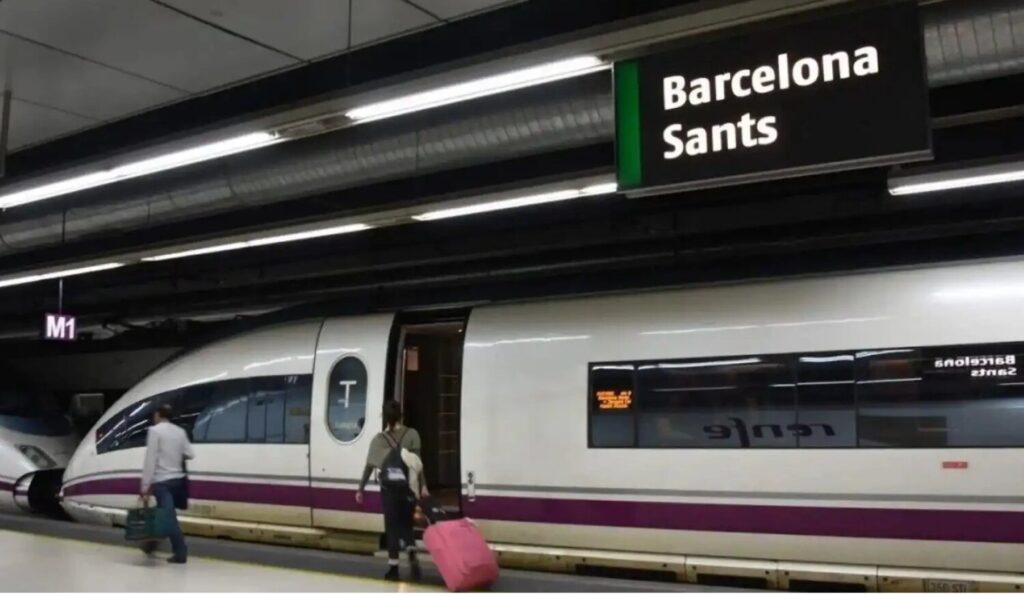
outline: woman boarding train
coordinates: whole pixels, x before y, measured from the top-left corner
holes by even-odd
[[[399,578],[400,552],[404,547],[407,552],[413,579],[418,581],[422,575],[416,552],[416,546],[413,528],[415,508],[419,499],[429,495],[424,479],[422,463],[420,459],[421,439],[418,431],[404,425],[400,404],[393,400],[385,402],[382,413],[384,430],[375,436],[370,445],[365,466],[355,498],[358,504],[363,504],[365,487],[372,473],[377,470],[380,489],[389,567],[384,579],[396,582]]]

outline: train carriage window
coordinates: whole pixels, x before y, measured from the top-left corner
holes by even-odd
[[[286,406],[289,392],[298,381],[299,376],[273,376],[252,378],[253,395],[250,401],[248,442],[283,443],[285,439]],[[257,440],[256,434],[261,435]]]
[[[611,365],[598,365],[591,366],[590,379],[591,392],[590,397],[590,447],[606,448],[621,447],[633,447],[636,443],[634,404],[634,380],[635,366],[631,364]]]
[[[944,447],[947,442],[946,435],[947,431],[946,418],[927,403],[929,399],[923,382],[921,352],[917,349],[877,349],[861,351],[856,354],[857,362],[858,442],[861,447]]]
[[[590,447],[693,448],[735,447],[866,448],[925,448],[1024,447],[1024,384],[1018,362],[1024,355],[1024,342],[953,346],[865,349],[855,352],[832,352],[595,364],[590,367]]]
[[[878,376],[881,369],[868,363],[869,357],[864,356],[863,373],[858,384],[862,445],[869,447],[1004,447],[1024,445],[1024,437],[1018,429],[1024,419],[1024,385],[1018,381],[1016,362],[1024,350],[1019,344],[984,344],[903,350],[902,376]],[[878,384],[904,384],[901,389],[889,386],[885,393],[878,394]],[[891,365],[899,353],[887,353]]]
[[[327,413],[328,426],[333,435],[342,442],[352,442],[361,434],[365,421],[367,389],[367,369],[357,357],[348,356],[341,359],[332,368],[329,378]]]
[[[754,447],[796,447],[799,432],[796,425],[795,384],[789,357],[773,356],[745,356],[640,364],[637,373],[638,445],[649,448],[673,447],[739,448]]]
[[[206,408],[198,415],[193,432],[195,443],[237,443],[246,441],[248,402],[250,394],[248,379],[238,379],[209,384],[209,402]]]
[[[115,414],[105,421],[96,429],[95,434],[96,448],[97,454],[103,454],[117,449],[118,442],[118,438],[123,431],[125,421],[123,411]]]
[[[148,430],[152,423],[153,415],[158,408],[166,404],[173,408],[176,407],[179,391],[171,391],[160,394],[139,402],[136,406],[129,408],[125,415],[125,423],[118,441],[117,449],[123,449],[146,446]]]
[[[185,429],[194,443],[285,443],[308,444],[311,392],[311,375],[299,375],[246,378],[200,384],[166,392],[138,402],[112,416],[95,430],[97,454],[123,449],[145,446],[153,412],[162,404],[169,404],[175,412],[173,422]]]
[[[311,414],[312,380],[311,375],[301,375],[299,376],[287,376],[286,380],[285,423],[285,443],[309,444],[309,430]]]
[[[206,424],[201,427],[204,434],[197,439],[196,432],[196,422],[200,415],[208,408],[213,390],[212,384],[206,384],[188,387],[182,390],[182,396],[179,401],[179,405],[175,409],[175,417],[173,421],[184,429],[193,442],[202,441],[205,436]]]
[[[857,446],[854,355],[850,353],[816,353],[797,356],[797,381],[798,397],[797,420],[797,438],[799,447],[820,447],[824,448],[853,447]]]
[[[267,434],[267,410],[270,399],[263,392],[254,392],[248,396],[247,426],[246,441],[250,443],[265,443]]]

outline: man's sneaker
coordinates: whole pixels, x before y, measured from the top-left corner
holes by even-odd
[[[398,566],[390,566],[387,572],[384,577],[385,580],[390,581],[399,581],[400,577],[399,574],[399,570]]]

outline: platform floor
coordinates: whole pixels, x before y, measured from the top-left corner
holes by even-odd
[[[379,578],[386,569],[384,559],[328,551],[225,540],[189,537],[190,559],[186,566],[166,564],[166,550],[150,560],[137,548],[125,543],[122,530],[16,514],[0,513],[0,591],[60,591],[79,592],[102,591],[170,591],[193,592],[281,591],[302,592],[337,591],[386,592],[443,591],[443,582],[428,557],[424,556],[424,581],[416,584],[387,582]],[[688,584],[638,581],[503,569],[499,580],[491,589],[495,592],[720,592],[737,590]]]
[[[136,592],[159,591],[197,592],[253,591],[258,592],[287,591],[312,592],[420,592],[441,591],[436,587],[387,582],[368,578],[336,575],[247,563],[194,557],[185,566],[167,564],[163,554],[148,558],[139,551],[127,547],[0,530],[0,591],[85,591]]]

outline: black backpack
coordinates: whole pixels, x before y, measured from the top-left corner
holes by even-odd
[[[386,432],[381,432],[385,439],[391,447],[381,466],[378,480],[382,488],[388,490],[400,490],[409,488],[408,472],[408,467],[402,459],[401,452],[401,443],[408,429],[396,441]]]

